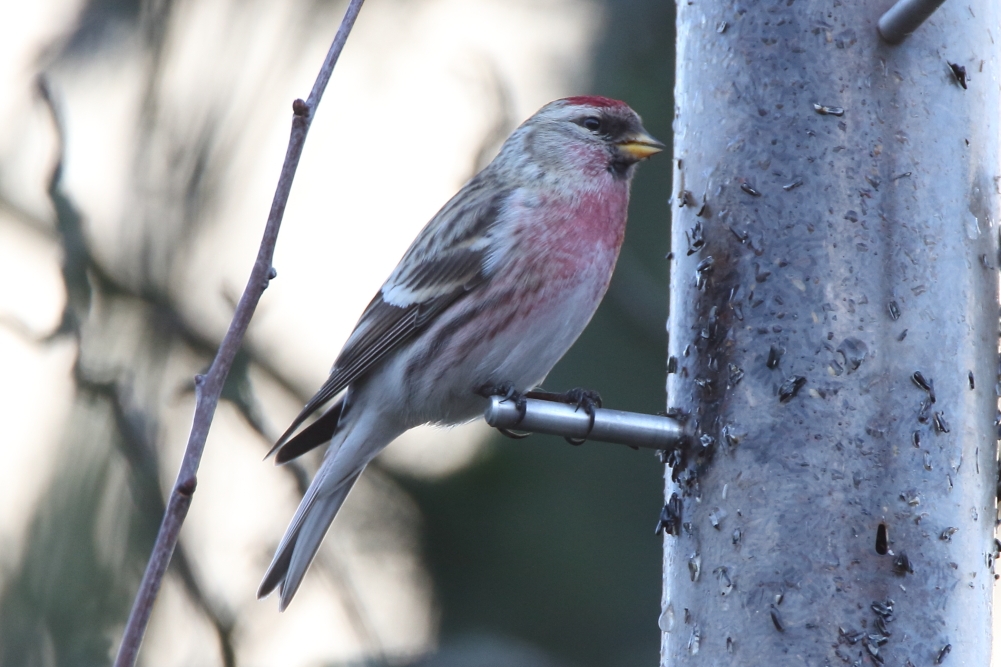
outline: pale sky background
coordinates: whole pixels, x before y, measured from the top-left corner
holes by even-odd
[[[274,262],[278,275],[261,303],[247,339],[305,395],[318,387],[357,317],[427,219],[472,175],[485,138],[500,123],[505,134],[544,103],[578,91],[601,16],[586,0],[515,2],[507,0],[372,0],[365,5],[317,114],[293,188]],[[61,252],[46,184],[58,150],[55,127],[33,84],[41,65],[49,71],[51,90],[63,114],[67,143],[63,188],[83,216],[86,235],[100,261],[126,283],[143,272],[133,252],[151,194],[135,177],[135,150],[147,57],[128,36],[80,64],[50,66],[47,54],[59,47],[84,5],[76,0],[2,1],[0,5],[0,256],[9,284],[0,293],[0,368],[7,380],[0,388],[0,567],[18,561],[31,508],[50,478],[74,395],[71,374],[77,348],[70,337],[51,344],[35,342],[57,328],[66,298],[60,273]],[[320,553],[353,589],[330,595],[340,585],[313,569],[288,612],[277,614],[275,599],[257,603],[255,592],[269,555],[298,502],[293,479],[262,459],[266,446],[227,403],[217,412],[183,535],[210,594],[239,614],[236,641],[238,665],[309,665],[371,656],[373,637],[363,637],[341,601],[350,596],[365,610],[374,639],[388,657],[423,654],[436,644],[436,617],[431,588],[405,517],[417,515],[404,498],[378,493],[378,482],[360,483]],[[172,299],[188,325],[211,340],[221,336],[254,259],[285,150],[294,98],[306,96],[341,17],[341,6],[318,13],[310,30],[301,30],[299,10],[281,0],[181,0],[166,33],[162,76],[163,126],[150,140],[152,153],[166,155],[171,133],[183,134],[210,113],[219,118],[229,153],[207,223],[196,232],[182,275],[171,275]],[[143,661],[157,665],[219,664],[214,632],[175,582],[167,578],[144,646]],[[484,443],[486,426],[472,425],[458,429],[414,432],[387,450],[382,462],[391,469],[434,478],[472,461]],[[167,400],[163,425],[163,489],[171,485],[186,438],[193,404],[181,391],[200,361],[180,352],[172,355],[168,372],[178,394]],[[302,404],[287,391],[261,376],[258,393],[272,427],[286,424]],[[380,544],[357,540],[352,524],[370,519],[359,507],[383,504],[397,516],[385,526],[365,525],[381,534]],[[297,31],[307,39],[290,44],[285,35]]]

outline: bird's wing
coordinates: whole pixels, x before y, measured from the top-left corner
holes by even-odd
[[[273,452],[283,445],[309,416],[363,375],[391,352],[412,338],[459,298],[481,284],[489,275],[490,232],[500,216],[512,190],[500,191],[490,187],[481,173],[464,187],[423,229],[380,291],[367,307],[336,361],[328,379],[302,410],[271,450]]]

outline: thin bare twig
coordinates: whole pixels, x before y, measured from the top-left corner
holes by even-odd
[[[180,529],[188,511],[197,482],[196,475],[210,426],[227,376],[260,298],[275,273],[271,265],[276,241],[293,180],[312,118],[364,0],[351,0],[344,17],[307,100],[296,99],[293,105],[294,115],[289,143],[258,255],[244,292],[238,304],[232,321],[207,374],[196,377],[196,405],[191,429],[183,458],[152,553],[129,617],[115,663],[115,667],[132,667],[135,663],[157,594],[179,536]]]

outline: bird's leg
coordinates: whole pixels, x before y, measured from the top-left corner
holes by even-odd
[[[575,388],[563,393],[550,392],[539,390],[529,391],[524,394],[524,398],[532,398],[575,405],[577,410],[582,409],[589,417],[588,435],[593,428],[595,417],[595,408],[602,408],[602,401],[598,392],[581,388]],[[582,438],[564,437],[571,445],[579,445],[586,441],[586,436]]]
[[[525,395],[518,391],[512,382],[508,381],[496,385],[490,384],[483,385],[477,389],[475,393],[486,398],[497,396],[501,397],[505,400],[513,401],[519,414],[519,422],[524,418],[526,411],[526,400]],[[531,434],[513,431],[507,428],[497,427],[497,430],[504,435],[513,439],[522,439],[527,437]]]

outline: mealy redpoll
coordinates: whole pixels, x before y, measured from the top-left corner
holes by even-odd
[[[261,598],[280,586],[280,609],[288,605],[345,497],[369,461],[402,432],[422,424],[458,424],[482,415],[487,405],[484,388],[505,387],[521,393],[540,383],[588,324],[607,288],[623,240],[630,186],[637,163],[665,148],[645,131],[637,114],[624,102],[586,95],[559,100],[542,107],[507,139],[495,160],[468,182],[426,225],[362,315],[324,384],[274,446],[280,464],[329,441],[323,462],[299,506],[257,593]],[[296,429],[314,412],[337,399],[319,418],[297,433]]]

